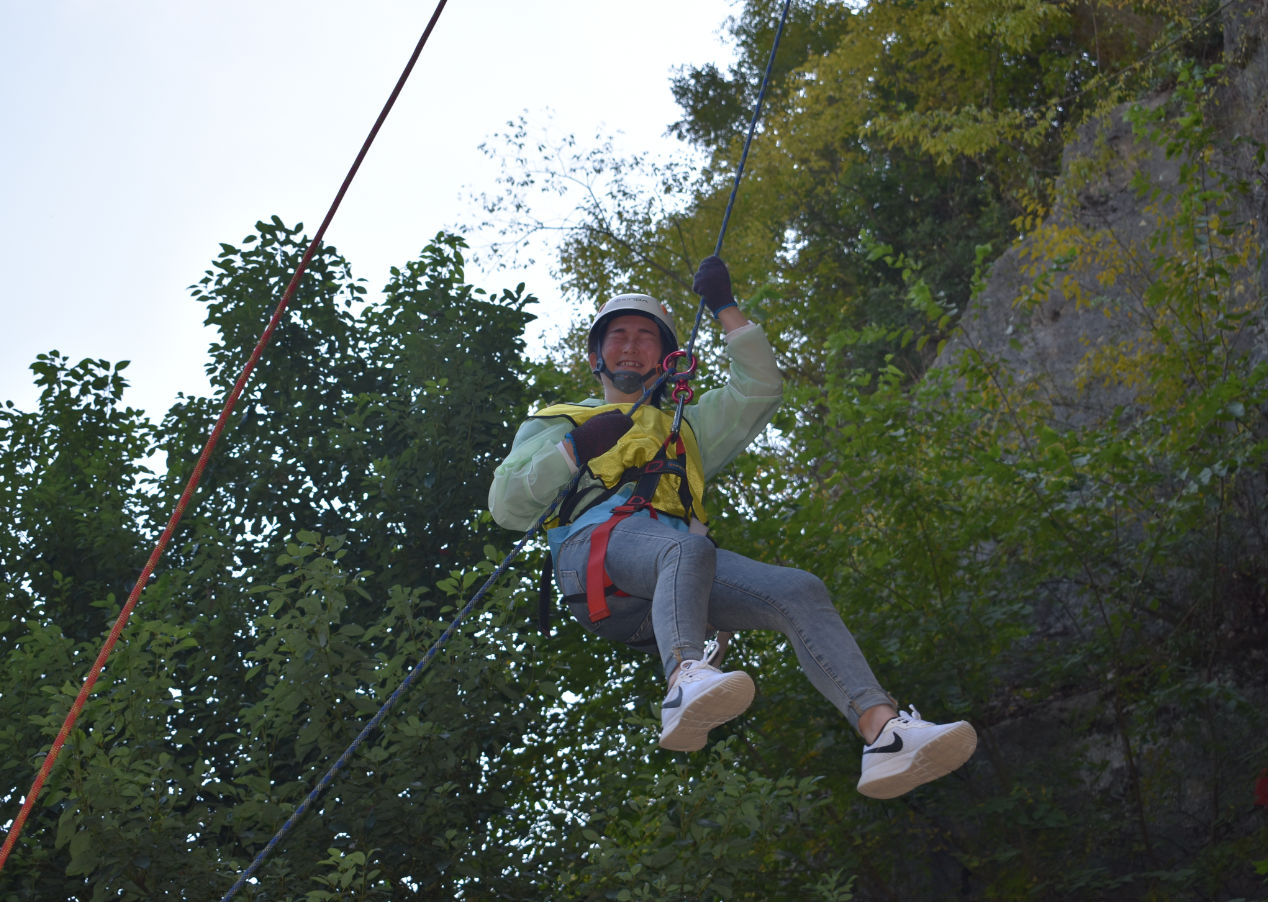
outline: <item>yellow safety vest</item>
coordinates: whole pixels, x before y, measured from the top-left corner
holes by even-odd
[[[586,509],[615,493],[622,486],[635,483],[645,467],[658,453],[668,438],[673,419],[672,415],[649,404],[643,404],[633,414],[634,426],[608,451],[591,459],[586,468],[607,490],[586,501]],[[691,509],[686,508],[676,479],[661,479],[651,500],[653,509],[685,519],[693,517],[704,523],[707,519],[703,501],[705,483],[699,447],[691,427],[684,418],[680,434],[685,450],[685,464]],[[627,404],[608,404],[593,406],[566,403],[549,406],[531,415],[537,419],[564,418],[577,427],[596,414],[616,410],[626,411]],[[566,522],[572,521],[583,510],[569,510]]]

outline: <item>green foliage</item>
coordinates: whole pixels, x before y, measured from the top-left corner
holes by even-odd
[[[127,361],[113,366],[103,360],[85,359],[73,367],[56,351],[40,356],[31,367],[41,391],[38,411],[20,412],[8,401],[0,413],[0,512],[9,526],[0,537],[0,578],[9,589],[14,610],[33,611],[47,604],[57,610],[57,624],[73,638],[81,639],[96,633],[97,616],[92,602],[111,593],[128,595],[147,553],[136,521],[145,512],[134,491],[153,482],[145,461],[157,438],[140,411],[122,405]]]
[[[463,242],[441,233],[405,269],[394,269],[379,302],[364,303],[364,289],[332,247],[319,249],[254,383],[243,398],[223,451],[205,477],[202,491],[228,519],[214,524],[244,537],[232,556],[236,563],[258,565],[273,545],[303,528],[347,536],[358,566],[376,572],[384,585],[429,582],[463,560],[473,511],[483,506],[487,485],[516,416],[523,407],[522,329],[529,319],[523,285],[496,298],[463,283]],[[211,348],[209,372],[214,384],[231,384],[267,313],[306,248],[298,232],[274,220],[237,248],[228,245],[194,291],[223,340]],[[209,399],[186,399],[170,414],[169,480],[184,480],[192,461],[188,455],[215,407]],[[437,498],[442,486],[444,504],[419,505],[419,498]]]
[[[1019,378],[1017,366],[961,343],[955,365],[934,369],[913,385],[899,365],[828,372],[823,387],[798,397],[816,402],[814,429],[798,428],[777,478],[770,462],[752,468],[777,519],[772,526],[726,520],[727,539],[815,571],[839,589],[839,601],[883,680],[927,709],[968,716],[984,728],[983,751],[959,778],[930,789],[931,809],[955,820],[947,838],[968,895],[990,897],[1229,896],[1253,887],[1245,861],[1228,868],[1234,849],[1263,835],[1245,813],[1245,791],[1263,754],[1262,652],[1268,552],[1262,500],[1268,468],[1268,366],[1247,349],[1264,316],[1262,235],[1236,216],[1236,201],[1250,187],[1236,172],[1215,169],[1207,77],[1182,72],[1172,104],[1137,116],[1143,140],[1182,160],[1179,183],[1146,197],[1155,224],[1146,249],[1129,247],[1124,239],[1057,221],[1032,245],[1036,271],[1106,274],[1127,269],[1112,254],[1140,254],[1148,261],[1145,288],[1115,309],[1141,325],[1130,340],[1091,348],[1083,362],[1089,385],[1130,384],[1134,407],[1078,428],[1061,428],[1040,382]],[[875,255],[899,270],[924,327],[888,336],[898,346],[944,335],[946,311],[923,291],[920,266],[879,246]],[[860,891],[918,896],[938,894],[938,856],[931,853],[905,872],[859,872]],[[847,832],[885,850],[905,841],[910,825],[854,805]],[[874,341],[878,333],[862,328],[830,337],[831,348]],[[1037,304],[1057,285],[1050,282],[1020,301]],[[1078,281],[1061,283],[1070,299]]]
[[[461,860],[479,847],[479,824],[507,803],[494,763],[507,743],[517,742],[534,710],[523,703],[534,684],[523,675],[513,631],[500,628],[505,618],[484,614],[453,635],[417,686],[399,700],[383,730],[368,739],[286,846],[291,863],[304,875],[332,841],[340,856],[332,875],[315,878],[329,888],[355,879],[363,885],[361,898],[403,898],[449,895],[466,870]],[[241,794],[222,836],[227,843],[242,842],[240,868],[275,825],[276,815],[297,805],[333,761],[332,752],[351,745],[361,729],[443,631],[447,622],[418,619],[420,592],[397,588],[381,601],[381,616],[369,623],[350,618],[350,598],[365,593],[361,578],[342,569],[342,543],[307,534],[281,557],[294,570],[261,592],[268,606],[254,625],[264,640],[252,653],[251,679],[264,687],[258,701],[243,711],[242,733],[249,738],[249,766],[224,780]],[[468,574],[457,574],[442,587],[453,601],[464,600],[493,565],[487,562]],[[283,873],[261,881],[263,893],[286,893],[297,885]],[[501,589],[491,596],[495,605],[507,598]]]
[[[370,302],[334,249],[321,247],[228,429],[173,547],[146,591],[66,745],[2,878],[4,898],[181,898],[222,893],[228,887],[445,628],[454,608],[493,567],[480,548],[492,525],[480,513],[492,467],[501,459],[525,404],[522,330],[528,319],[524,287],[492,297],[464,283],[461,238],[442,234],[390,278],[381,299]],[[4,803],[16,810],[149,550],[218,406],[209,399],[181,398],[159,428],[123,404],[123,367],[89,359],[72,368],[54,351],[32,367],[43,390],[39,410],[27,414],[7,404],[0,422],[1,501],[11,526],[0,546],[0,572],[5,584],[3,736],[7,748],[29,750],[3,761]],[[539,685],[521,666],[524,644],[492,614],[480,614],[453,636],[434,670],[402,698],[380,734],[372,736],[243,897],[288,898],[356,888],[360,898],[432,898],[453,893],[481,841],[481,825],[506,804],[495,760],[519,736],[536,708],[523,702]],[[221,336],[210,352],[212,379],[231,383],[308,242],[275,218],[235,247],[227,245],[195,292]],[[159,480],[146,468],[154,450],[167,453],[168,472]],[[489,605],[509,604],[507,585],[489,594]]]
[[[580,832],[587,845],[584,868],[562,873],[559,884],[568,897],[591,898],[608,886],[621,888],[604,893],[619,900],[714,897],[732,899],[804,898],[827,890],[826,898],[849,899],[849,881],[817,873],[820,865],[829,857],[833,843],[823,833],[818,811],[826,802],[813,777],[797,781],[789,777],[773,779],[743,770],[741,756],[736,754],[734,740],[716,744],[701,768],[682,760],[638,773],[624,802],[594,813]]]
[[[695,756],[669,754],[654,745],[662,681],[654,658],[598,641],[568,622],[546,641],[527,626],[536,573],[524,562],[503,578],[266,865],[243,898],[1230,898],[1262,895],[1267,828],[1249,796],[1266,760],[1268,367],[1262,358],[1264,238],[1244,199],[1262,188],[1263,147],[1229,141],[1214,118],[1224,81],[1206,5],[1186,2],[830,4],[798,1],[726,247],[741,302],[776,341],[787,376],[786,403],[770,431],[713,486],[714,531],[725,547],[821,575],[884,685],[934,720],[966,715],[980,729],[980,751],[963,770],[895,802],[857,796],[859,738],[816,693],[777,636],[741,635],[727,660],[758,678],[756,703]],[[371,302],[334,248],[323,248],[228,432],[168,564],[152,583],[1,879],[5,898],[175,898],[228,887],[494,568],[499,538],[481,511],[489,474],[530,401],[589,393],[582,367],[523,361],[524,289],[488,296],[464,284],[462,241],[441,234]],[[145,550],[155,512],[185,479],[217,404],[185,397],[158,428],[123,407],[120,368],[46,355],[36,365],[44,392],[38,412],[0,411],[0,502],[12,528],[0,542],[7,617],[0,619],[8,686],[0,695],[0,732],[5,804],[15,808]],[[580,189],[586,198],[559,262],[583,323],[596,298],[629,287],[663,295],[685,324],[693,263],[711,250],[749,102],[769,48],[775,3],[753,0],[734,19],[735,67],[686,70],[674,85],[685,112],[678,133],[708,146],[702,172],[566,141],[556,149],[513,126],[505,183],[517,203],[534,184]],[[1119,327],[1077,362],[1077,397],[1131,399],[1074,420],[1017,342],[992,353],[956,326],[992,258],[1017,240],[1026,286],[1015,301],[1022,324],[1054,296]],[[195,292],[220,335],[209,359],[216,384],[231,382],[305,243],[276,219],[222,253]],[[1090,225],[1072,212],[1117,160],[1104,142],[1053,179],[1070,130],[1159,89],[1128,115],[1142,152],[1175,161],[1174,183],[1139,183],[1142,239]],[[156,448],[168,456],[161,480],[143,463]],[[511,207],[530,230],[558,226]]]

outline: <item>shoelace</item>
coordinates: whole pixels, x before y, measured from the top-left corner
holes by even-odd
[[[683,661],[678,670],[672,688],[683,684],[700,680],[710,673],[720,673],[717,669],[701,661]]]
[[[887,731],[899,726],[916,726],[925,724],[916,708],[913,706],[905,711],[901,710],[883,726],[880,732],[870,745],[875,745],[880,742],[881,738]]]

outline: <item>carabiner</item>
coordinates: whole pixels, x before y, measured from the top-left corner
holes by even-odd
[[[687,369],[681,372],[677,372],[670,363],[680,358],[684,358],[688,356],[686,351],[680,349],[672,352],[665,357],[662,366],[665,371],[670,373],[671,377],[679,381],[683,381],[690,378],[696,372],[697,368],[698,362],[693,354],[690,358],[690,363]]]

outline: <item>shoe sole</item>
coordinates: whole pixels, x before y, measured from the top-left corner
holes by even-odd
[[[877,799],[891,799],[902,795],[919,786],[939,778],[961,767],[974,753],[977,743],[977,734],[968,722],[960,722],[908,755],[875,766],[861,777],[857,788],[862,795]]]
[[[755,697],[755,683],[746,673],[735,671],[726,674],[726,679],[719,681],[692,701],[689,707],[684,709],[676,723],[662,732],[659,739],[659,746],[674,751],[694,752],[704,747],[710,730],[738,716],[748,709]]]

